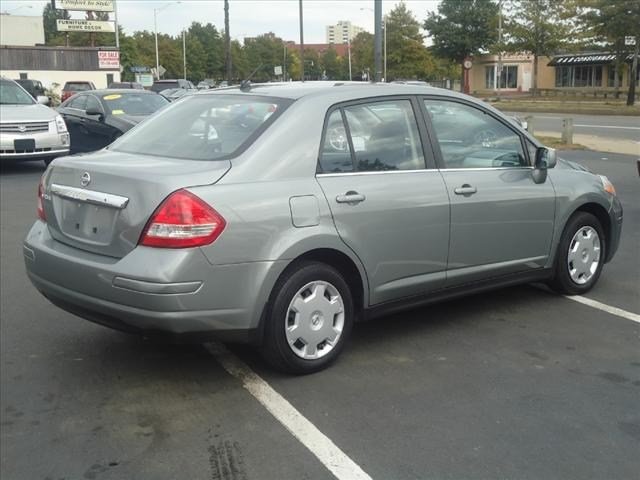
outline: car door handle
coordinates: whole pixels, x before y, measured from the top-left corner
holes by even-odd
[[[458,195],[471,195],[476,193],[477,192],[477,188],[472,186],[468,184],[465,184],[460,187],[458,187],[454,189],[454,193]]]
[[[366,198],[365,196],[354,191],[349,191],[345,194],[336,196],[336,203],[359,203],[365,200]]]

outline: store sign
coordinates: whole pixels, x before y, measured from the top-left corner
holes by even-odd
[[[57,9],[88,11],[95,11],[110,12],[114,11],[113,0],[56,0],[55,4]]]
[[[100,21],[77,19],[57,19],[57,31],[71,31],[94,32],[115,32],[115,24],[111,21]]]
[[[150,87],[152,86],[154,82],[154,78],[152,74],[136,74],[135,76],[136,82],[141,84],[144,87]]]
[[[120,67],[119,56],[119,51],[98,51],[98,63],[100,69],[117,69]]]

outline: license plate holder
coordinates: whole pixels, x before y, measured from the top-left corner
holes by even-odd
[[[35,151],[36,146],[35,139],[14,139],[14,149],[17,153],[30,152]]]

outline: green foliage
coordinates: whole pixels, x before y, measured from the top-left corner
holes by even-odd
[[[440,57],[450,59],[461,64],[465,57],[483,52],[490,51],[497,38],[498,4],[492,0],[442,0],[436,13],[430,12],[423,25],[433,40],[433,52]]]
[[[374,37],[371,33],[365,32],[361,32],[355,37],[351,43],[352,61],[352,70],[354,79],[360,79],[364,73],[369,73],[374,71]]]

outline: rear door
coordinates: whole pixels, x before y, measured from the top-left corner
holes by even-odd
[[[327,114],[324,137],[319,159],[317,179],[327,198],[338,232],[342,239],[359,257],[366,269],[370,286],[371,304],[377,304],[403,297],[427,293],[444,285],[449,235],[449,204],[443,179],[431,157],[425,154],[422,140],[427,137],[423,125],[415,120],[419,107],[415,99],[404,97],[391,97],[346,104],[332,109]]]
[[[87,147],[86,142],[87,140],[82,130],[80,130],[83,114],[87,99],[86,95],[78,94],[73,97],[60,111],[66,123],[70,136],[70,143],[71,153],[78,153],[85,152]]]
[[[452,286],[500,275],[542,268],[549,255],[555,215],[555,192],[550,179],[541,184],[535,183],[532,176],[533,166],[522,136],[513,125],[477,105],[456,100],[426,96],[423,101],[431,135],[434,139],[437,159],[451,200],[451,234],[447,278],[447,285]]]
[[[93,151],[101,149],[110,144],[116,130],[108,124],[104,107],[99,99],[91,94],[87,94],[87,101],[85,109],[85,113],[81,122],[81,128],[86,129],[86,142],[88,151]],[[96,110],[102,112],[102,116],[86,114],[86,111],[91,111]]]

